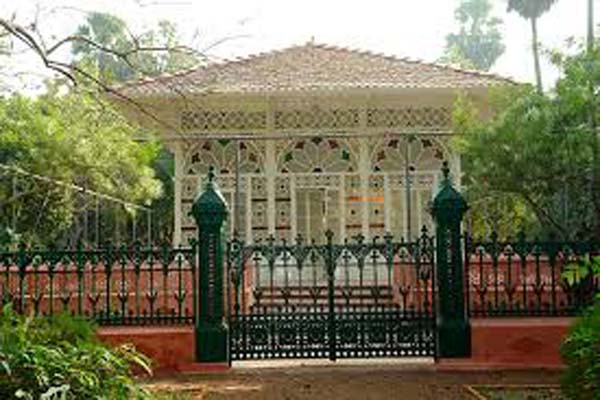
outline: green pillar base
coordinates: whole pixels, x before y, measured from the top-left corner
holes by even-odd
[[[212,322],[204,321],[196,325],[195,333],[196,341],[196,361],[200,363],[212,363],[229,362],[229,333],[227,325],[221,322]]]
[[[460,320],[450,320],[444,321],[438,326],[438,346],[439,351],[438,356],[441,358],[467,358],[471,356],[471,328],[468,321]]]

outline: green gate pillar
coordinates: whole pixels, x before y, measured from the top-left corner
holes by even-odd
[[[208,182],[195,199],[191,213],[196,222],[198,230],[199,271],[198,275],[199,301],[198,313],[195,317],[196,362],[228,362],[228,329],[225,318],[224,305],[223,239],[222,234],[222,227],[228,213],[226,202],[214,181],[215,176],[213,167],[211,167],[208,174]]]
[[[443,171],[444,177],[439,191],[433,201],[432,212],[436,227],[436,266],[439,302],[437,320],[437,336],[438,356],[452,358],[469,357],[471,352],[471,333],[468,315],[465,303],[461,237],[461,222],[468,207],[464,198],[452,185],[449,175],[448,163],[444,163]]]

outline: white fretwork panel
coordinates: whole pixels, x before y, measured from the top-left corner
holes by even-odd
[[[433,221],[432,216],[430,211],[431,207],[431,203],[433,199],[432,196],[432,190],[421,190],[420,195],[420,202],[421,202],[420,206],[421,212],[421,224],[420,228],[425,225],[430,235],[433,234]]]
[[[324,216],[326,223],[325,229],[333,232],[335,241],[339,241],[340,237],[340,219],[342,216],[339,204],[339,198],[340,194],[339,188],[331,188],[326,190],[326,200],[325,214]]]
[[[226,139],[221,139],[217,140],[199,140],[186,152],[184,166],[184,172],[189,175],[196,175],[205,177],[211,165],[215,168],[218,175],[233,175],[237,169],[236,162],[236,152],[239,156],[239,169],[240,173],[261,173],[264,169],[264,141],[238,141]]]
[[[438,140],[431,138],[419,138],[413,135],[408,135],[400,137],[379,139],[372,149],[371,162],[374,171],[398,172],[403,171],[408,167],[414,172],[433,171],[438,172],[440,171],[444,160],[449,158],[442,145]]]
[[[182,226],[185,227],[195,227],[196,225],[195,221],[191,215],[191,213],[190,215],[192,209],[193,203],[192,201],[185,201],[181,203],[182,215]]]
[[[313,108],[309,109],[281,110],[274,113],[274,124],[276,129],[328,129],[351,128],[357,128],[360,124],[360,110],[355,108],[349,109],[331,109]]]
[[[408,178],[410,185],[410,190],[419,189],[430,189],[434,188],[436,179],[435,178],[434,172],[425,172],[419,173],[410,174]],[[395,189],[400,188],[405,190],[407,186],[407,176],[404,174],[398,173],[396,174],[389,174],[390,187]]]
[[[357,173],[353,175],[347,175],[345,178],[345,189],[347,194],[349,194],[353,193],[358,194],[360,190],[360,177]]]
[[[288,175],[280,175],[275,178],[275,188],[276,198],[288,198],[289,200],[290,194],[290,179]]]
[[[190,176],[182,178],[182,199],[187,200],[191,200],[195,199],[196,195],[198,194],[199,184],[201,180],[200,177],[192,176],[191,178]]]
[[[256,198],[267,199],[267,186],[266,178],[262,176],[251,176],[251,188],[252,198]]]
[[[385,210],[384,206],[385,202],[384,197],[384,177],[381,175],[373,175],[369,177],[369,182],[368,186],[369,190],[368,194],[364,196],[363,201],[366,201],[368,205],[369,227],[369,233],[371,238],[378,236],[381,238],[385,235]]]
[[[264,239],[268,236],[268,210],[266,177],[251,177],[251,207],[248,211],[252,230],[252,237],[255,242]]]
[[[267,202],[262,200],[252,199],[251,219],[252,233],[252,237],[255,242],[260,240],[264,240],[268,235]]]
[[[360,185],[360,177],[357,175],[350,175],[345,177],[346,210],[345,221],[346,237],[350,239],[354,238],[357,235],[362,233],[362,196]]]
[[[447,129],[451,127],[452,119],[452,114],[450,109],[445,107],[423,107],[419,108],[411,107],[405,108],[371,108],[366,110],[367,126],[375,128],[381,127],[392,128],[426,128],[435,129],[443,128]]]
[[[288,243],[293,239],[291,236],[291,204],[290,200],[281,199],[281,200],[276,201],[276,214],[275,218],[276,222],[276,239],[284,239],[288,241]]]
[[[309,129],[320,130],[355,130],[361,128],[361,112],[366,113],[366,123],[368,128],[410,128],[447,129],[451,127],[452,117],[450,108],[444,107],[421,107],[375,108],[361,109],[356,107],[322,108],[313,106],[309,108],[279,109],[273,111],[273,124],[275,129],[282,130],[305,130]],[[180,118],[181,128],[185,131],[209,132],[258,131],[267,130],[267,111],[219,110],[202,110],[182,111]]]
[[[301,175],[296,175],[296,188],[338,188],[340,185],[340,175],[322,174],[303,174]]]
[[[275,225],[276,237],[279,239],[291,240],[291,204],[290,181],[289,176],[277,176],[275,179]]]
[[[370,194],[375,193],[382,193],[382,191],[384,187],[384,176],[379,174],[377,175],[371,175],[369,178],[369,182],[368,186]]]
[[[331,138],[314,137],[312,138],[304,138],[286,142],[287,146],[278,148],[278,171],[284,173],[333,173],[352,172],[356,171],[357,160],[355,154],[349,146],[347,141],[343,139]]]
[[[215,131],[226,131],[250,129],[266,129],[267,125],[267,115],[265,111],[259,111],[223,110],[214,111],[206,110],[198,110],[194,111],[183,111],[181,114],[181,128],[184,130]]]

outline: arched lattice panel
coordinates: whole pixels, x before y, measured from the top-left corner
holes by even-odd
[[[372,148],[372,168],[374,172],[393,172],[404,171],[407,159],[411,170],[420,171],[440,171],[443,161],[449,159],[449,155],[445,148],[437,139],[426,137],[422,138],[411,136],[404,137],[395,137],[378,140]]]
[[[312,137],[314,138],[301,139],[290,141],[287,147],[283,149],[279,154],[278,167],[278,171],[284,173],[326,173],[355,172],[357,168],[357,154],[352,151],[344,139],[330,138]]]
[[[185,167],[184,172],[189,175],[203,175],[207,173],[209,166],[214,165],[219,174],[231,174],[235,173],[236,167],[236,147],[239,148],[240,173],[261,173],[264,169],[264,143],[261,141],[238,141],[227,139],[220,139],[218,140],[204,140],[198,141],[196,145],[187,152],[185,159]]]

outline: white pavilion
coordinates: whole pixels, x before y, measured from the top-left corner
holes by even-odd
[[[174,245],[182,244],[195,234],[195,224],[188,212],[210,165],[216,168],[218,183],[230,207],[229,230],[238,232],[247,241],[257,241],[270,235],[290,241],[298,236],[323,241],[324,231],[331,228],[337,241],[360,234],[370,238],[390,233],[397,237],[415,237],[422,227],[432,225],[428,207],[443,161],[448,161],[454,176],[460,176],[460,157],[452,151],[450,140],[457,134],[452,127],[453,104],[459,94],[467,94],[485,116],[488,111],[487,102],[490,86],[513,84],[510,80],[495,75],[326,45],[309,43],[236,60],[209,64],[183,73],[140,81],[120,87],[120,93],[135,101],[123,103],[130,114],[144,125],[156,130],[175,157]]]

